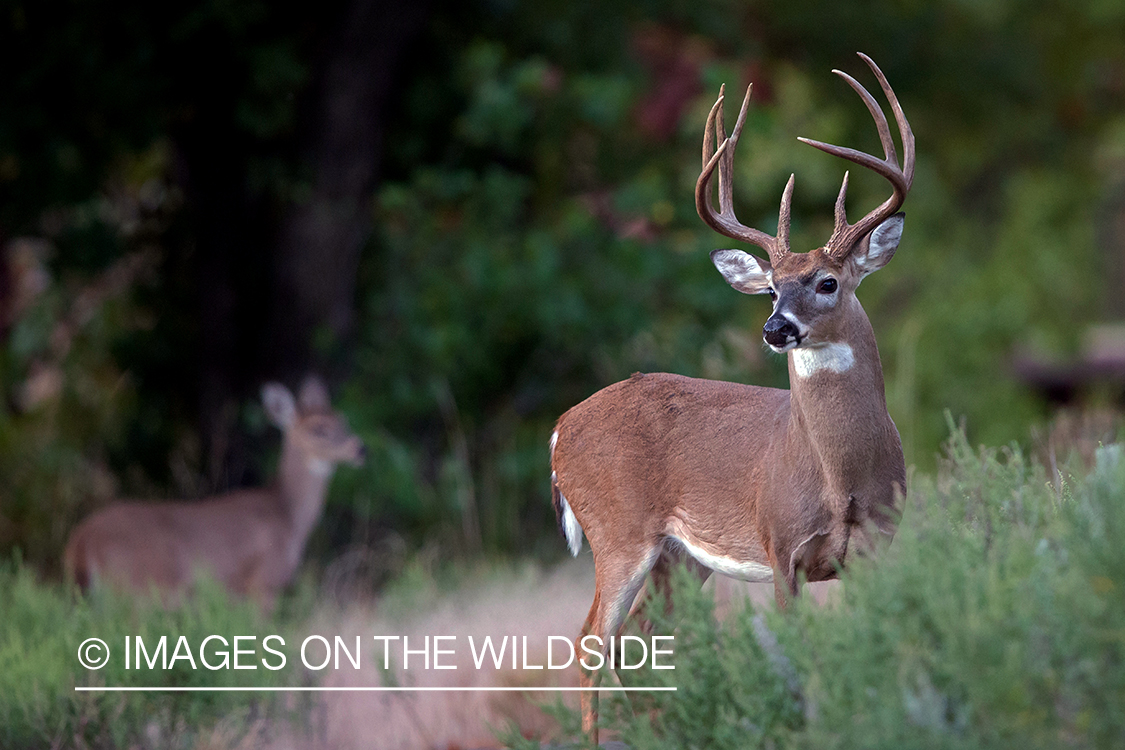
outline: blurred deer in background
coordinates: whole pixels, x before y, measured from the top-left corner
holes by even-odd
[[[748,112],[749,88],[732,135],[725,137],[722,90],[708,117],[703,144],[703,169],[696,186],[696,209],[706,224],[727,237],[757,245],[767,252],[769,261],[737,250],[715,250],[710,257],[727,282],[741,293],[770,295],[774,308],[762,331],[766,343],[776,352],[787,353],[791,391],[663,374],[639,374],[600,391],[562,415],[551,440],[553,502],[572,554],[580,550],[583,532],[589,541],[595,562],[596,592],[579,641],[591,634],[607,656],[608,641],[645,600],[638,593],[651,570],[657,591],[667,593],[670,570],[677,561],[688,560],[704,580],[713,571],[748,581],[773,582],[779,607],[797,594],[800,575],[811,581],[834,579],[850,550],[873,548],[878,537],[893,537],[906,484],[900,437],[887,411],[880,360],[872,327],[854,293],[865,276],[885,266],[897,249],[905,218],[898,212],[911,186],[914,167],[914,138],[894,92],[874,62],[860,54],[875,75],[894,112],[905,153],[901,168],[887,121],[873,97],[854,78],[835,70],[861,97],[876,122],[885,158],[805,139],[805,143],[873,170],[891,183],[893,195],[853,226],[846,218],[847,173],[835,204],[835,228],[826,245],[806,253],[790,253],[789,229],[793,176],[783,194],[776,237],[738,223],[733,210],[733,155]],[[583,726],[597,740],[597,694],[582,692]],[[594,687],[600,674],[581,670],[581,686]],[[712,205],[711,182],[717,166],[719,211]]]
[[[262,387],[262,400],[268,417],[284,433],[276,483],[269,488],[243,489],[195,502],[133,502],[113,504],[95,513],[78,525],[65,546],[64,569],[83,588],[107,584],[141,593],[155,589],[172,602],[188,592],[198,575],[210,575],[233,594],[251,597],[265,608],[271,608],[279,591],[291,581],[300,562],[308,537],[322,513],[330,479],[337,463],[362,464],[365,452],[362,440],[350,431],[343,417],[332,410],[326,388],[318,378],[307,378],[296,400],[286,387],[273,382]]]

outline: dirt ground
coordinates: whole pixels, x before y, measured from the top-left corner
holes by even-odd
[[[411,650],[421,650],[426,636],[456,636],[443,642],[439,664],[457,669],[424,669],[422,653],[410,655],[409,670],[402,669],[402,639],[387,645],[401,686],[432,687],[516,687],[577,685],[577,666],[561,670],[525,669],[523,665],[546,665],[548,636],[575,637],[593,600],[593,566],[588,558],[572,561],[548,572],[531,570],[498,575],[455,593],[430,600],[406,615],[394,616],[382,611],[377,602],[314,618],[309,629],[332,640],[338,634],[354,653],[355,636],[362,636],[359,670],[342,655],[341,668],[325,667],[318,684],[336,689],[385,685],[380,667],[384,654],[383,642],[375,643],[374,635],[408,637]],[[463,750],[501,747],[492,730],[515,723],[526,736],[550,737],[555,724],[535,704],[553,701],[555,694],[528,692],[340,692],[317,693],[308,726],[265,740],[259,734],[252,746],[280,750]],[[715,593],[720,615],[742,597],[772,607],[772,584],[745,584],[716,575],[706,586]],[[473,637],[479,656],[481,639],[490,635],[498,647],[504,635],[527,638],[527,652],[512,670],[508,651],[500,670],[487,658],[478,670],[468,638]],[[831,596],[832,583],[809,586],[812,595],[821,603]],[[323,644],[309,645],[309,661],[314,663],[326,657]],[[565,660],[561,640],[555,644],[556,664]],[[577,706],[575,693],[563,693],[565,701]]]

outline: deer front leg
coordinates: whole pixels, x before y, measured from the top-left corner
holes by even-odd
[[[796,599],[799,595],[799,589],[796,580],[791,581],[785,576],[775,572],[774,580],[775,598],[779,610],[784,612],[787,608],[791,599]]]
[[[774,579],[775,595],[779,608],[784,612],[791,599],[797,598],[800,592],[799,579],[799,571],[808,571],[814,568],[830,539],[830,530],[826,526],[811,534],[797,545],[790,554],[785,555],[783,549],[779,554],[775,554],[775,560],[789,560],[785,571],[775,571]]]

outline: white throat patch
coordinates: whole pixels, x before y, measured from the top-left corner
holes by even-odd
[[[850,369],[856,363],[852,348],[847,343],[830,343],[823,345],[796,349],[791,352],[794,366],[794,370],[798,377],[807,378],[820,371],[825,370],[837,373],[842,373]]]
[[[317,458],[309,458],[307,465],[309,472],[316,477],[325,477],[331,474],[333,470],[333,465],[331,462]]]

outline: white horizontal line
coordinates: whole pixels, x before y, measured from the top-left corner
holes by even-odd
[[[153,687],[124,687],[118,686],[90,687],[76,686],[75,692],[545,692],[657,692],[676,691],[678,687],[601,687],[593,688],[571,687],[398,687],[373,686],[349,687],[316,687],[312,686],[300,687],[187,687],[183,686]]]

